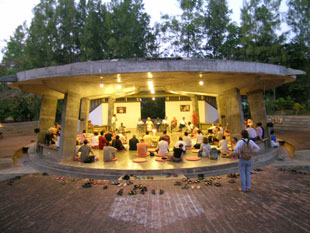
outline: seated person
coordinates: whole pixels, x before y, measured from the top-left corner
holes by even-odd
[[[100,132],[99,143],[99,149],[103,149],[107,142],[107,141],[104,135],[104,131],[102,131]]]
[[[118,130],[120,131],[118,132],[122,132],[125,131],[125,127],[126,128],[123,123],[121,123]]]
[[[76,140],[75,154],[77,155],[76,157],[78,157],[78,153],[79,147],[80,149],[80,144],[79,140]]]
[[[190,133],[193,131],[193,124],[192,126],[191,122],[188,122],[187,127],[186,125],[186,130],[189,134]]]
[[[176,142],[174,146],[174,148],[179,148],[179,145],[183,144],[182,145],[183,147],[182,148],[184,151],[185,153],[186,149],[185,143],[182,138],[183,137],[179,137],[179,141]]]
[[[50,128],[49,128],[45,136],[45,144],[47,145],[51,145],[56,143],[56,141],[54,133],[54,128],[52,127]]]
[[[113,135],[108,131],[105,133],[105,137],[107,141],[107,142],[111,142],[112,140]]]
[[[203,142],[201,144],[200,151],[198,153],[198,157],[208,157],[210,155],[211,147],[210,145],[207,137],[203,137]]]
[[[83,141],[87,139],[86,133],[86,130],[83,130],[81,136],[81,138],[80,143],[82,144],[85,142]]]
[[[200,146],[203,140],[203,136],[200,130],[197,131],[196,144],[194,146],[195,149],[200,149]]]
[[[167,141],[166,142],[166,138],[162,137],[159,142],[157,146],[156,152],[161,155],[165,155],[169,153],[169,145]]]
[[[184,135],[183,140],[185,142],[185,146],[188,148],[191,148],[192,144],[191,146],[191,139],[188,135],[188,132],[186,132],[184,133],[185,137]]]
[[[141,118],[138,118],[137,127],[138,132],[140,133],[144,131],[144,123]]]
[[[142,156],[146,156],[147,154],[148,147],[147,145],[144,141],[144,139],[141,139],[140,143],[137,144],[137,154]]]
[[[212,126],[208,128],[208,132],[209,130],[213,130],[212,131],[214,134],[216,132],[216,128],[217,128],[215,124],[216,123],[212,123]]]
[[[159,137],[161,138],[165,138],[165,141],[167,141],[169,146],[170,142],[170,136],[168,135],[166,130],[164,130],[163,133],[164,134]]]
[[[271,136],[270,134],[271,138],[271,146],[274,147],[278,147],[279,146],[279,142],[278,144],[277,139],[275,135],[274,134],[274,130],[271,130],[270,132]]]
[[[173,130],[174,129],[177,127],[177,120],[174,116],[173,119],[171,121],[171,133]]]
[[[95,132],[93,138],[92,136],[91,146],[92,148],[97,149],[99,148],[99,139],[98,132]]]
[[[229,154],[228,146],[227,143],[226,138],[227,137],[223,136],[219,143],[219,149],[221,154],[224,155]]]
[[[173,157],[172,155],[169,159],[173,162],[183,162],[183,155],[184,157],[185,150],[183,150],[183,146],[184,147],[186,146],[183,144],[179,144],[178,148],[174,147],[174,148],[173,152],[174,150]]]
[[[146,136],[145,134],[143,138],[144,140],[144,141],[148,146],[149,147],[153,145],[152,138],[149,134],[149,132],[146,132]]]
[[[129,140],[129,150],[135,150],[133,151],[137,150],[137,143],[139,143],[139,141],[136,137],[136,135],[132,135],[134,136]]]
[[[113,160],[115,158],[115,154],[117,150],[117,149],[113,147],[108,143],[110,142],[107,142],[105,147],[104,148],[104,162]]]
[[[167,121],[168,117],[166,115],[165,117],[162,121],[162,123],[161,123],[164,130],[165,131],[167,131],[167,129],[169,125],[168,120]]]
[[[157,132],[158,132],[160,128],[161,122],[159,117],[157,117],[154,123],[157,130]]]
[[[122,143],[118,134],[116,137],[112,142],[112,146],[118,150],[118,151],[125,150],[125,148]]]
[[[95,156],[93,152],[91,147],[87,145],[88,143],[88,141],[86,140],[83,141],[84,145],[80,147],[77,153],[77,157],[78,155],[78,153],[81,152],[81,156],[80,157],[82,162],[87,163],[89,163],[94,162],[95,158]],[[89,156],[90,152],[92,155],[93,156]]]
[[[122,131],[118,134],[121,141],[123,145],[126,144],[127,144],[127,139],[125,131]]]
[[[247,129],[249,135],[249,139],[253,140],[254,141],[258,141],[259,139],[259,137],[256,130],[253,128],[253,123],[250,127],[248,124]]]
[[[179,129],[181,132],[182,130],[182,129],[186,127],[186,121],[184,116],[180,122]]]

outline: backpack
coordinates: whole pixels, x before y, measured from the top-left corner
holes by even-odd
[[[212,148],[210,151],[210,156],[209,156],[211,160],[217,160],[219,155],[219,153],[217,149],[216,148]]]
[[[246,141],[243,139],[242,139],[244,143],[243,144],[241,150],[241,159],[245,160],[249,160],[251,159],[253,154],[254,154],[252,147],[250,144],[250,140]]]

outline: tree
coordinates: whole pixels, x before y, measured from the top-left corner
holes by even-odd
[[[241,35],[240,39],[242,46],[242,52],[241,59],[249,61],[256,61],[268,63],[279,64],[281,63],[281,43],[284,38],[277,36],[276,32],[280,27],[281,22],[279,9],[281,0],[245,0],[243,8],[241,10]]]
[[[169,44],[164,54],[169,56],[170,51],[172,51],[172,55],[175,56],[199,57],[203,55],[202,49],[203,31],[203,21],[202,0],[178,0],[179,5],[183,12],[181,15],[171,17],[167,15],[162,16],[163,22],[161,26],[162,37],[162,41]]]
[[[204,24],[205,32],[207,36],[207,43],[205,49],[207,52],[207,56],[213,58],[222,58],[224,53],[225,53],[223,44],[229,31],[229,36],[235,37],[236,33],[236,28],[234,24],[229,24],[230,22],[229,14],[232,12],[228,8],[226,0],[209,0],[207,6],[206,11],[206,15],[204,19]],[[227,42],[226,46],[230,45]],[[229,41],[232,42],[232,40]]]

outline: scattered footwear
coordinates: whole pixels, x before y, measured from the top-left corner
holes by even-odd
[[[154,189],[150,192],[154,195],[156,194],[156,193],[155,189]]]
[[[128,194],[129,195],[136,195],[136,191],[135,190],[131,190]]]
[[[191,189],[194,190],[195,188],[195,186],[191,186]]]
[[[236,181],[232,179],[227,182],[229,183],[236,183]]]
[[[160,195],[164,194],[164,190],[162,189],[161,188],[159,193]]]
[[[92,187],[92,183],[91,182],[87,182],[81,186],[84,188],[88,188]]]
[[[106,189],[108,189],[108,187],[109,186],[105,185],[103,187],[104,191]]]
[[[217,187],[221,187],[222,185],[222,184],[218,182],[214,182],[213,185]]]
[[[199,184],[196,188],[196,189],[200,189],[201,187]]]
[[[48,173],[47,172],[43,172],[42,175],[43,176],[48,176]]]
[[[231,178],[237,178],[237,176],[234,172],[233,174],[230,174],[226,177]]]
[[[183,184],[179,181],[177,181],[173,184],[176,186],[181,186]]]
[[[123,189],[120,189],[117,193],[117,195],[122,196],[123,194]]]
[[[116,181],[115,181],[110,184],[114,185],[119,185],[120,183]]]
[[[189,188],[188,184],[186,184],[181,188],[184,189],[189,189]]]

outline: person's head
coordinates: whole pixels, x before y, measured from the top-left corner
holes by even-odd
[[[116,114],[113,114],[114,117],[116,117]]]
[[[84,139],[86,140],[83,141],[84,145],[87,145],[88,141],[89,140]]]
[[[76,145],[80,145],[80,144],[79,140],[76,140]]]
[[[181,119],[185,120],[185,117],[184,117]]]
[[[94,135],[97,136],[98,134],[97,130],[95,133],[94,131]]]
[[[272,130],[271,129],[270,134],[274,134],[274,130]]]
[[[149,132],[147,130],[146,135],[149,135]]]
[[[198,130],[198,134],[201,134],[201,132],[202,131]]]
[[[219,127],[222,127],[221,123],[220,125],[219,123]]]
[[[222,136],[222,139],[225,140],[227,138],[224,136]]]
[[[102,137],[104,133],[104,131],[101,131],[100,134]]]
[[[248,126],[247,124],[246,128],[250,128],[249,124]]]
[[[120,138],[118,134],[116,137],[116,139],[119,139]]]
[[[86,133],[86,130],[83,130],[82,133]]]
[[[185,132],[184,135],[187,136],[188,136],[188,132]]]
[[[149,121],[152,119],[149,117],[146,119]]]
[[[207,137],[203,137],[203,144],[208,144],[209,142]]]
[[[232,143],[237,143],[238,139],[236,137],[232,137]]]
[[[249,136],[248,131],[246,130],[242,130],[241,134],[242,138],[248,138]]]
[[[182,141],[184,139],[181,137],[179,137],[179,141]]]
[[[191,122],[188,122],[188,125],[191,125]]]
[[[164,129],[163,134],[167,134],[167,131],[165,130]]]
[[[140,141],[141,143],[145,141],[144,140],[143,137]]]
[[[133,135],[132,138],[136,138],[136,135]]]
[[[123,123],[121,123],[121,126],[123,126]]]
[[[165,120],[167,120],[167,118],[169,117],[165,116]]]
[[[107,146],[111,145],[110,144],[107,140],[106,145]]]
[[[183,148],[184,145],[181,143],[179,144],[179,148]]]

